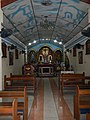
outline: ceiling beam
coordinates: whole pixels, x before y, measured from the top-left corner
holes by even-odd
[[[6,6],[12,3],[18,1],[16,0],[1,0],[1,8]]]
[[[90,0],[80,0],[80,1],[90,4]]]
[[[5,14],[3,11],[3,14],[8,20],[11,24],[20,34],[23,38],[25,37],[21,34],[21,33],[13,23]]]
[[[66,37],[64,40],[66,40],[72,33],[79,25],[88,14],[87,12],[78,23],[73,29]],[[83,28],[82,27],[82,29],[83,29]]]
[[[40,42],[40,38],[39,31],[36,18],[34,9],[33,5],[32,0],[30,0],[32,8],[35,21],[37,29],[38,37]]]
[[[62,4],[62,0],[60,0],[60,2],[58,10],[55,21],[55,26],[54,26],[52,31],[51,38],[52,40],[53,35],[56,25],[59,14],[60,9]]]

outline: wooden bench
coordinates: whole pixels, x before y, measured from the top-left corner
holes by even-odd
[[[80,114],[83,114],[90,113],[90,89],[80,89],[78,85],[76,88],[76,93],[74,97],[74,118],[76,118],[76,120],[80,120]]]
[[[8,116],[12,115],[12,120],[20,120],[20,116],[18,115],[17,108],[17,101],[18,100],[14,99],[11,106],[5,105],[7,106],[2,105],[1,107],[0,105],[0,116],[7,116],[10,115]]]
[[[26,120],[28,120],[28,98],[26,92],[26,87],[24,87],[24,91],[0,91],[0,97],[3,98],[13,98],[11,99],[17,98],[17,101],[19,99],[23,99],[22,103],[21,101],[18,101],[18,103],[17,108],[19,113],[23,115],[23,119]],[[3,106],[7,105],[6,106],[8,105],[11,106],[11,102],[9,102],[5,101],[7,102],[0,102],[0,106],[5,105]]]
[[[86,114],[86,120],[90,120],[90,114]]]
[[[63,95],[64,89],[64,87],[70,87],[68,88],[72,87],[76,87],[76,85],[84,85],[85,83],[85,74],[83,73],[84,74],[80,74],[66,73],[67,74],[63,73],[60,75],[61,91]]]
[[[14,75],[10,74],[10,77],[6,77],[6,74],[4,77],[4,88],[5,90],[9,90],[13,89],[16,90],[14,89],[19,89],[19,90],[24,88],[25,85],[27,88],[27,89],[35,91],[34,92],[35,94],[36,86],[36,77],[32,75],[33,76],[29,75],[31,76],[21,75]]]

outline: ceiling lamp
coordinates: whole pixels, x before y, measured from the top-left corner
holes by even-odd
[[[54,40],[55,44],[57,41],[58,40]]]
[[[31,43],[27,44],[30,45],[31,45]]]
[[[34,40],[33,43],[36,43],[36,40]]]
[[[90,27],[89,27],[85,30],[84,29],[81,33],[85,36],[88,37],[90,37]]]
[[[48,19],[48,16],[44,16],[45,20],[41,22],[40,23],[40,27],[42,27],[44,29],[48,30],[52,30],[53,29],[55,25],[54,22],[50,21],[48,21],[47,17]]]
[[[4,38],[5,38],[13,34],[13,31],[10,29],[2,28],[0,32],[1,37]]]
[[[61,45],[62,45],[62,41],[58,43],[60,44]]]
[[[48,6],[52,4],[52,1],[50,0],[44,0],[40,3],[43,4],[41,5]]]

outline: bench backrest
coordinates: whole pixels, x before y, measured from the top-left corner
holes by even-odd
[[[11,73],[10,72],[10,77],[36,77],[36,75],[35,74],[25,75],[15,75]]]
[[[11,77],[6,77],[6,75],[4,76],[4,88],[6,90],[8,89],[8,86],[10,88],[10,87],[13,88],[13,87],[16,87],[12,85],[12,81],[13,83],[17,83],[15,84],[17,88],[19,88],[20,89],[21,87],[23,87],[23,86],[28,86],[29,85],[30,88],[30,85],[32,85],[31,87],[34,89],[34,92],[36,88],[36,77],[35,76],[26,76],[26,75],[11,75]],[[24,82],[22,82],[21,86],[20,86],[20,88],[18,86],[20,85],[18,83],[19,81],[21,82],[21,81],[24,81]],[[8,85],[8,80],[10,82],[10,85]],[[30,83],[28,84],[28,83]],[[16,84],[17,84],[17,85]],[[11,86],[10,86],[11,85]]]
[[[84,73],[82,74],[72,74],[70,73],[66,74],[68,73],[64,74],[62,73],[60,76],[61,80],[66,80],[67,79],[71,80],[82,79],[84,80],[85,78],[85,74]]]
[[[76,120],[80,120],[80,113],[84,113],[85,115],[89,110],[90,112],[90,89],[80,89],[78,85],[76,87],[76,93],[74,97],[74,115],[76,119]],[[83,112],[83,110],[84,110],[84,111]]]
[[[79,97],[82,95],[84,96],[85,95],[90,95],[90,89],[80,89],[78,85],[76,87],[76,96]]]
[[[23,106],[19,107],[20,110],[22,110],[23,108],[24,112],[24,120],[27,120],[28,114],[27,116],[28,112],[28,99],[26,91],[26,87],[24,87],[24,91],[0,91],[0,97],[3,98],[13,98],[14,99],[15,98],[20,99],[18,98],[23,98]],[[19,101],[19,103],[20,103],[20,102]]]
[[[12,106],[2,106],[4,105],[0,106],[0,115],[10,115],[11,113],[12,117],[12,120],[19,120],[17,110],[17,100],[15,98],[12,103]]]
[[[27,95],[26,91],[26,87],[24,87],[24,91],[0,91],[0,97],[5,98],[5,97],[8,98],[22,98],[26,99]]]
[[[86,120],[90,120],[90,114],[86,114]]]

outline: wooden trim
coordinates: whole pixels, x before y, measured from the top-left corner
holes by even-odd
[[[6,6],[18,0],[1,0],[1,8]]]
[[[80,0],[80,1],[90,4],[90,0]]]

